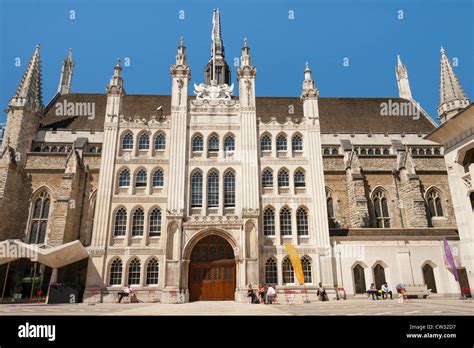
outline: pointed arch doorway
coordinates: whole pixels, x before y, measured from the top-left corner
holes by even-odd
[[[191,254],[191,259],[189,267],[189,283],[190,301],[213,301],[234,300],[234,296],[236,283],[236,265],[234,251],[231,245],[222,237],[215,235],[210,235],[201,239],[193,248]]]

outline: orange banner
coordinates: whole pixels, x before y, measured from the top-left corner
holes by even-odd
[[[288,243],[284,243],[284,245],[286,249],[293,267],[296,277],[300,285],[304,285],[304,274],[303,272],[301,260],[299,255],[296,249],[292,244]]]

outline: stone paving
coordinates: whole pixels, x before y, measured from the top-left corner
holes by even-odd
[[[366,299],[352,299],[344,301],[312,302],[307,304],[299,303],[290,306],[280,300],[280,304],[269,305],[237,303],[232,301],[214,302],[205,301],[182,304],[162,304],[158,303],[150,304],[143,303],[133,304],[67,304],[55,305],[33,304],[6,304],[0,305],[0,316],[7,315],[98,315],[186,315],[271,315],[275,316],[292,315],[356,316],[365,315],[382,316],[405,315],[411,316],[424,315],[433,315],[437,316],[452,315],[474,315],[474,302],[455,299],[439,298],[435,299],[417,299],[411,300],[407,303],[399,303],[395,300],[384,300],[374,301]]]

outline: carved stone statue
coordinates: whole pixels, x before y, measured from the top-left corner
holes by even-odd
[[[218,85],[216,80],[212,80],[210,86],[202,83],[198,85],[194,84],[194,92],[198,100],[230,100],[234,89],[234,85],[229,86],[225,84]]]

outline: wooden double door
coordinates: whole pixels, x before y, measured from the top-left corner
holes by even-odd
[[[234,255],[232,247],[222,237],[212,235],[202,239],[194,248],[191,256],[191,260],[189,268],[189,281],[190,301],[197,301],[201,300],[208,301],[234,300],[236,272],[236,267]]]

